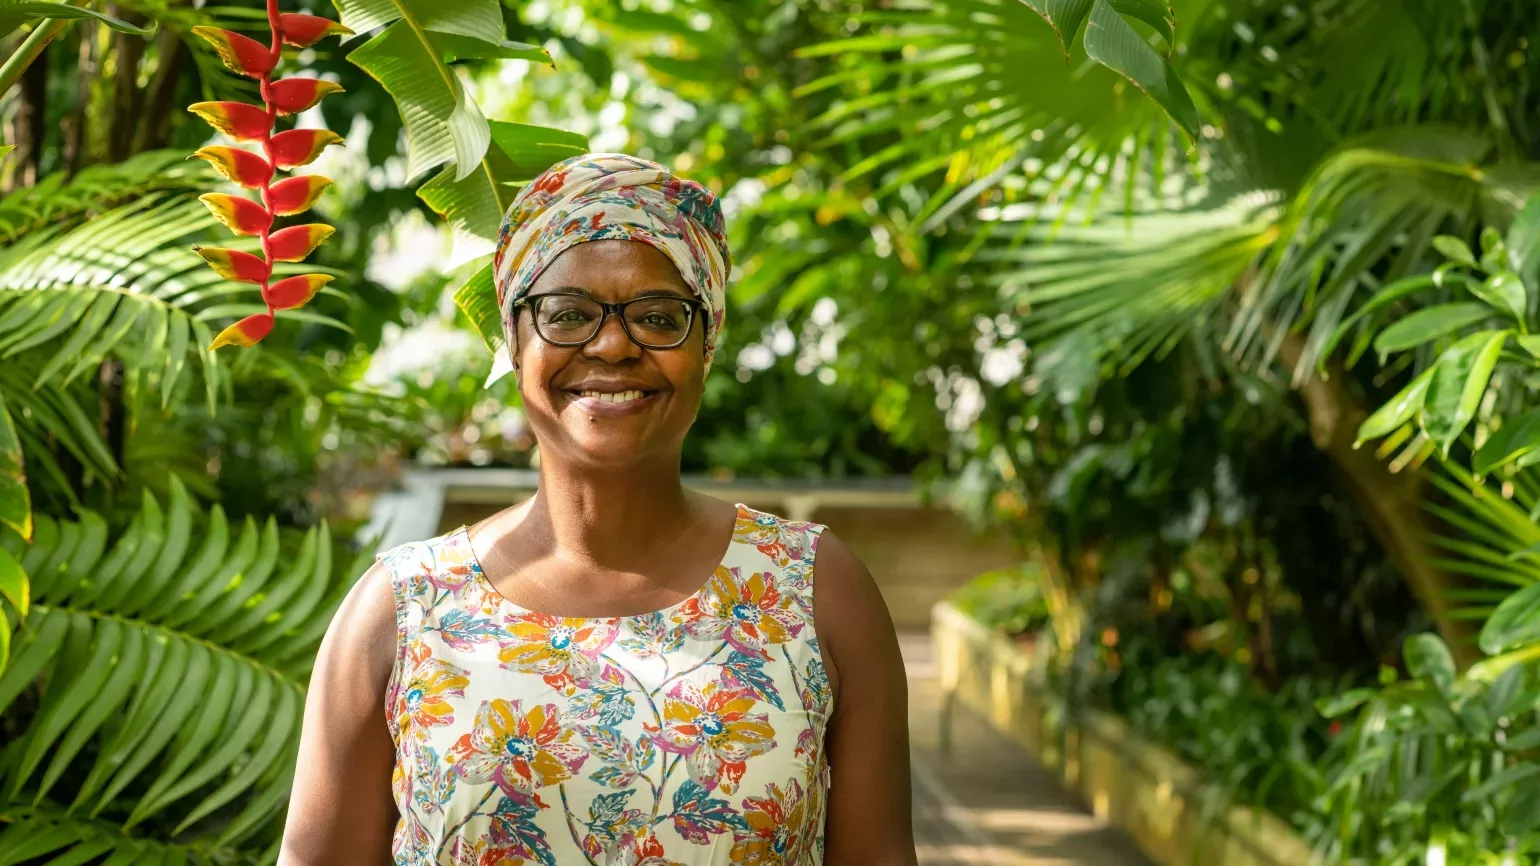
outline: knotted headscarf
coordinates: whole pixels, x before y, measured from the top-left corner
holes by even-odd
[[[724,233],[724,222],[717,196],[696,182],[678,178],[654,162],[622,154],[603,153],[573,157],[555,165],[522,190],[510,206],[502,222],[494,260],[494,279],[507,341],[516,362],[518,351],[513,303],[527,294],[539,276],[563,251],[582,242],[616,239],[639,241],[660,250],[674,263],[687,285],[704,305],[706,367],[710,364],[725,317],[725,285],[732,264]]]

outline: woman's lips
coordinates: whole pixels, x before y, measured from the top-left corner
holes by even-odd
[[[659,392],[650,392],[633,389],[619,392],[579,391],[568,391],[574,406],[581,411],[594,416],[619,416],[633,414],[644,410],[653,404],[659,396]]]

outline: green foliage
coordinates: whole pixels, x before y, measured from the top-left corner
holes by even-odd
[[[149,36],[155,32],[155,26],[140,27],[94,9],[44,0],[0,0],[0,39],[4,39],[25,23],[42,19],[93,19],[114,30],[139,36]]]
[[[1029,634],[1049,623],[1049,609],[1042,590],[1040,568],[1029,563],[1014,568],[998,570],[979,575],[955,591],[950,598],[952,604],[975,621],[1013,635]]]
[[[502,217],[518,185],[529,180],[560,159],[588,151],[586,139],[560,130],[488,120],[465,88],[453,64],[466,61],[523,60],[550,63],[549,53],[539,46],[507,41],[501,6],[494,0],[447,0],[424,5],[398,0],[334,0],[343,24],[359,34],[384,28],[347,56],[350,61],[380,83],[396,102],[407,137],[407,174],[410,180],[440,166],[445,168],[421,186],[417,193],[425,204],[449,223],[456,241],[451,267],[491,253]]]
[[[1371,857],[1377,862],[1417,862],[1433,845],[1443,847],[1450,864],[1484,863],[1483,853],[1504,850],[1524,857],[1540,853],[1540,825],[1536,824],[1535,798],[1540,789],[1540,764],[1533,763],[1533,751],[1540,742],[1540,693],[1532,670],[1513,664],[1489,680],[1455,673],[1448,649],[1433,635],[1419,635],[1406,645],[1406,664],[1413,678],[1375,690],[1358,690],[1321,706],[1331,716],[1356,706],[1356,718],[1336,737],[1323,763],[1330,768],[1316,796],[1313,842],[1332,861]]]
[[[2,781],[8,802],[67,806],[82,818],[113,822],[133,837],[173,839],[187,850],[234,853],[248,846],[263,847],[293,770],[306,676],[326,626],[361,564],[336,561],[326,525],[286,539],[273,521],[231,527],[219,505],[205,512],[194,507],[182,486],[173,480],[165,504],[148,495],[126,526],[116,527],[97,512],[82,510],[74,521],[37,515],[36,536],[30,547],[9,533],[0,542],[32,577],[32,596],[9,667],[0,678],[0,713],[21,703],[36,707],[30,714],[6,716],[15,752]],[[39,850],[62,854],[67,845],[95,846],[103,836],[100,826],[87,819],[49,832],[56,842]],[[135,843],[120,840],[115,850],[131,850]]]
[[[1321,783],[1320,757],[1328,741],[1328,724],[1315,712],[1313,704],[1339,687],[1337,681],[1316,676],[1293,677],[1275,692],[1257,682],[1244,664],[1211,653],[1164,656],[1156,646],[1134,639],[1121,655],[1121,670],[1107,689],[1109,706],[1125,714],[1135,729],[1201,767],[1231,802],[1260,807],[1296,821],[1309,812],[1311,796]]]

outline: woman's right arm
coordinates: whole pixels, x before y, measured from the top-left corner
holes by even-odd
[[[307,695],[297,766],[278,866],[352,866],[379,866],[391,861],[391,834],[398,816],[390,791],[395,752],[386,722],[386,690],[396,654],[396,620],[389,572],[377,563],[358,581],[342,603],[321,644]]]

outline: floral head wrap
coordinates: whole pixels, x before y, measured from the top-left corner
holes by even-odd
[[[583,242],[616,239],[644,242],[665,254],[678,269],[686,284],[704,305],[706,363],[708,370],[725,317],[725,286],[731,264],[718,197],[698,183],[678,178],[657,163],[622,154],[603,153],[575,156],[553,166],[520,192],[503,218],[494,260],[494,279],[506,337],[515,360],[518,352],[513,303],[526,295],[541,273],[566,249]]]

